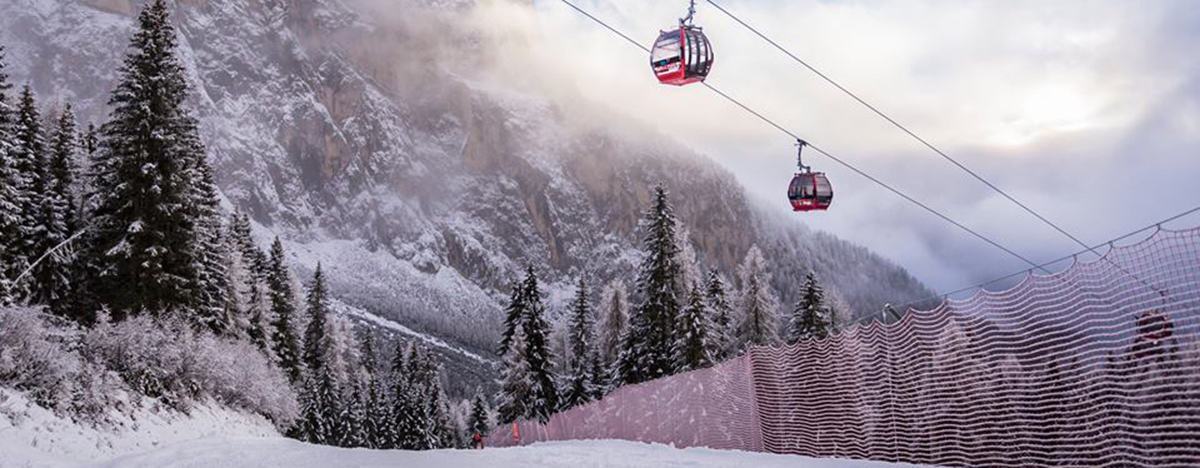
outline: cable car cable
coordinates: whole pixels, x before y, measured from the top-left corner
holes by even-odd
[[[704,0],[708,3],[786,55],[850,97],[920,143],[1025,211],[1052,228],[1097,257],[1107,261],[1123,273],[1165,296],[1166,292],[1155,287],[1116,264],[1109,261],[1095,249],[1028,206],[946,153],[862,98],[822,72],[720,5],[714,0]]]
[[[945,221],[1036,268],[1038,268],[1038,264],[972,229],[954,220],[935,209],[919,201],[881,180],[865,172],[807,140],[802,139],[794,133],[756,111],[729,95],[705,82],[704,85],[714,92],[758,118],[795,139],[805,141],[808,147],[817,152],[898,196],[931,213]]]
[[[822,72],[732,13],[713,0],[705,0],[717,9],[825,81],[890,123],[897,128],[957,167],[1055,230],[1099,257],[1103,257],[1080,239],[1020,201],[985,178],[946,153],[862,98]]]
[[[851,164],[837,157],[796,134],[707,82],[701,83],[715,93],[771,126],[794,139],[808,142],[808,147],[880,186],[942,219],[981,240],[1030,265],[1034,268],[1039,268],[1038,264],[972,229],[954,220],[886,183],[870,175]],[[649,53],[649,49],[608,24],[567,0],[559,0],[563,3],[632,44],[643,51]],[[1051,273],[1043,269],[1047,274]]]

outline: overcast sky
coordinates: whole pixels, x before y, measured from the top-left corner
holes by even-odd
[[[1083,240],[1095,244],[1200,204],[1200,1],[888,1],[720,0],[721,4],[827,74]],[[533,25],[548,39],[538,46],[589,99],[602,102],[715,159],[735,173],[753,195],[778,207],[778,213],[866,246],[904,266],[936,290],[947,291],[1029,267],[816,154],[805,161],[830,175],[837,193],[833,207],[828,213],[791,214],[784,195],[794,167],[793,141],[697,85],[679,89],[656,84],[644,54],[556,0],[534,0]],[[717,57],[710,82],[833,153],[1035,261],[1046,261],[1080,249],[761,41],[702,0],[696,19],[712,40]],[[571,0],[647,45],[687,9],[683,0]],[[1173,225],[1200,226],[1200,215]]]

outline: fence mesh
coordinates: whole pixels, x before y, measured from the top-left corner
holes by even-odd
[[[622,388],[600,401],[555,415],[547,425],[520,423],[521,443],[545,440],[609,438],[823,457],[857,458],[949,466],[994,467],[1200,467],[1200,229],[1182,231],[1160,231],[1139,244],[1111,249],[1102,260],[1076,264],[1056,275],[1031,277],[1004,292],[982,292],[965,301],[947,301],[934,310],[908,313],[898,323],[858,326],[827,339],[774,348],[758,348],[716,367]],[[514,443],[508,427],[492,435],[493,445]]]

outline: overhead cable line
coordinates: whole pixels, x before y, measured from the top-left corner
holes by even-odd
[[[713,0],[704,0],[781,52],[880,117],[932,151],[1023,210],[1085,249],[1085,253],[1089,252],[1101,259],[1105,258],[1097,250],[1016,198],[928,141],[836,81],[790,51]],[[1121,272],[1161,294],[1165,296],[1166,292],[1152,286],[1119,265],[1111,264]]]
[[[1099,253],[1077,237],[1061,227],[982,176],[937,147],[859,96],[790,51],[723,7],[714,0],[705,0],[714,7],[816,75],[909,136],[1005,198],[1042,222],[1099,257]]]
[[[757,111],[707,82],[703,82],[705,87],[747,112],[792,138],[799,141],[805,141],[809,147],[826,157],[921,208],[981,240],[1030,265],[1034,268],[1040,268],[1038,264],[974,230],[952,219],[946,215],[906,194],[898,189],[863,171],[823,149],[801,138],[796,134]],[[649,53],[649,49],[614,27],[567,0],[560,1],[604,28],[617,35],[644,52]]]

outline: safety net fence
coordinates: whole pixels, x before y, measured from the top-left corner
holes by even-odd
[[[621,388],[601,400],[554,415],[547,424],[519,422],[520,444],[549,440],[617,439],[823,457],[854,458],[948,466],[993,467],[1200,467],[1200,230],[1160,231],[1138,244],[1110,249],[1101,260],[1076,263],[1058,275],[1032,275],[1006,292],[981,292],[966,301],[947,301],[932,311],[911,311],[895,323],[857,326],[824,340],[805,341],[793,346],[758,348],[715,367]],[[514,445],[513,429],[507,425],[491,433],[492,445]]]

